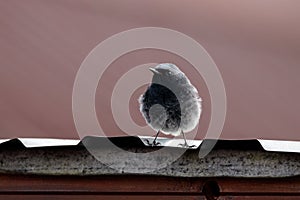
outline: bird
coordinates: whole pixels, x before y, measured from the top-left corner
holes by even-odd
[[[202,100],[195,86],[193,86],[187,76],[173,63],[161,63],[153,67],[148,68],[153,74],[152,80],[147,89],[139,98],[140,111],[146,122],[151,128],[157,132],[152,144],[148,141],[148,145],[156,146],[160,144],[156,140],[160,132],[166,135],[178,136],[182,134],[185,143],[180,145],[187,148],[194,147],[188,145],[185,135],[185,133],[189,132],[197,126],[199,122],[202,109]]]

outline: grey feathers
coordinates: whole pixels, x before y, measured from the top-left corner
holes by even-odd
[[[177,136],[182,132],[188,132],[194,129],[198,124],[201,112],[201,99],[198,94],[197,90],[190,82],[183,72],[176,66],[170,63],[158,64],[155,68],[149,68],[153,73],[152,82],[145,93],[139,98],[140,110],[146,121],[154,130],[159,131],[165,134],[169,134]]]

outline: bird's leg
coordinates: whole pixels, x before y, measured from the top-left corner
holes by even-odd
[[[145,141],[149,144],[147,145],[156,146],[160,144],[160,142],[156,142],[156,140],[159,134],[160,130],[158,130],[154,140],[151,145],[150,141],[149,143],[149,140],[147,140]]]
[[[193,145],[189,146],[186,139],[184,132],[181,130],[181,132],[183,136],[184,140],[184,144],[180,144],[178,145],[186,148],[192,148],[197,146]]]
[[[160,144],[159,142],[156,142],[156,140],[159,134],[160,130],[158,130],[154,140],[152,144],[152,146],[156,146]]]

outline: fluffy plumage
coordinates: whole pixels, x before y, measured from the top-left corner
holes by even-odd
[[[146,121],[151,127],[159,133],[159,131],[165,134],[169,134],[176,136],[183,134],[192,130],[196,127],[199,121],[201,112],[201,99],[198,94],[197,90],[191,83],[184,73],[175,65],[170,63],[163,63],[158,65],[154,68],[149,68],[153,73],[152,82],[144,94],[139,98],[140,110]]]

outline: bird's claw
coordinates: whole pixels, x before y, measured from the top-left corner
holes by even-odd
[[[145,140],[148,145],[153,147],[156,146],[160,145],[161,143],[160,142],[156,142],[155,139],[151,144],[150,141],[147,139]]]
[[[153,141],[152,146],[158,146],[162,144],[159,142]]]
[[[184,148],[193,148],[197,146],[195,145],[189,145],[186,143],[182,144],[178,144],[178,146],[180,146]]]

